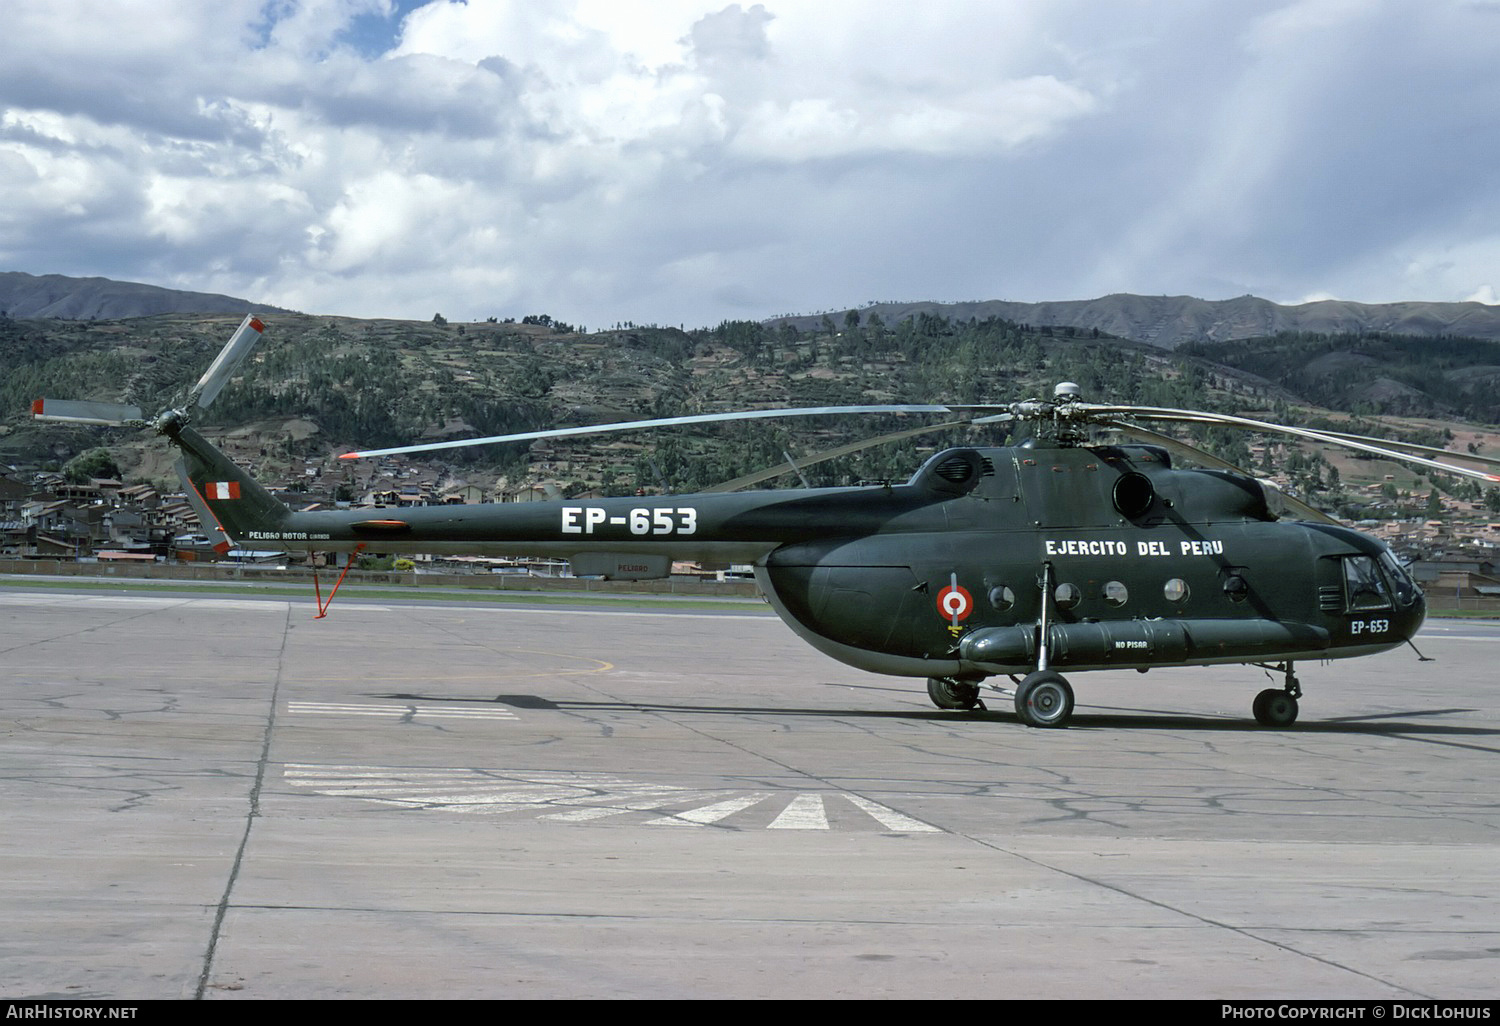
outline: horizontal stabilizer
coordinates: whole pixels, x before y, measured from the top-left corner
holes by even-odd
[[[144,423],[141,408],[131,405],[105,402],[38,399],[32,403],[32,415],[34,419],[87,424],[95,424],[117,426]]]

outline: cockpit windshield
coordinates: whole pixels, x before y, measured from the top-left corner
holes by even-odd
[[[1360,612],[1392,609],[1393,604],[1392,597],[1388,586],[1373,557],[1360,555],[1345,557],[1343,561],[1346,591],[1347,609],[1351,612]]]
[[[1380,555],[1380,562],[1393,587],[1397,604],[1403,608],[1412,605],[1421,595],[1421,590],[1405,569],[1397,560],[1391,551],[1387,550]]]

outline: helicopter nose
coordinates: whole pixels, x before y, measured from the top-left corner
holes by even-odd
[[[1397,623],[1403,640],[1409,640],[1416,635],[1425,621],[1427,610],[1427,605],[1425,595],[1420,588],[1413,587],[1410,599],[1400,611]]]

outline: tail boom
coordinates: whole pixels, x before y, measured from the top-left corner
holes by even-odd
[[[248,543],[258,534],[281,533],[293,513],[231,460],[190,427],[169,421],[161,430],[183,454],[177,468],[190,497],[189,502],[197,508],[205,530],[212,535],[217,527],[219,534],[240,544]]]

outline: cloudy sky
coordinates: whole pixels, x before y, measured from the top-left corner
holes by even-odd
[[[2,0],[0,29],[0,270],[101,276],[231,294],[309,312],[458,320],[542,313],[596,329],[624,320],[693,326],[860,305],[871,300],[1084,299],[1115,291],[1225,298],[1495,301],[1500,290],[1500,0],[772,0],[727,5],[705,0]]]

